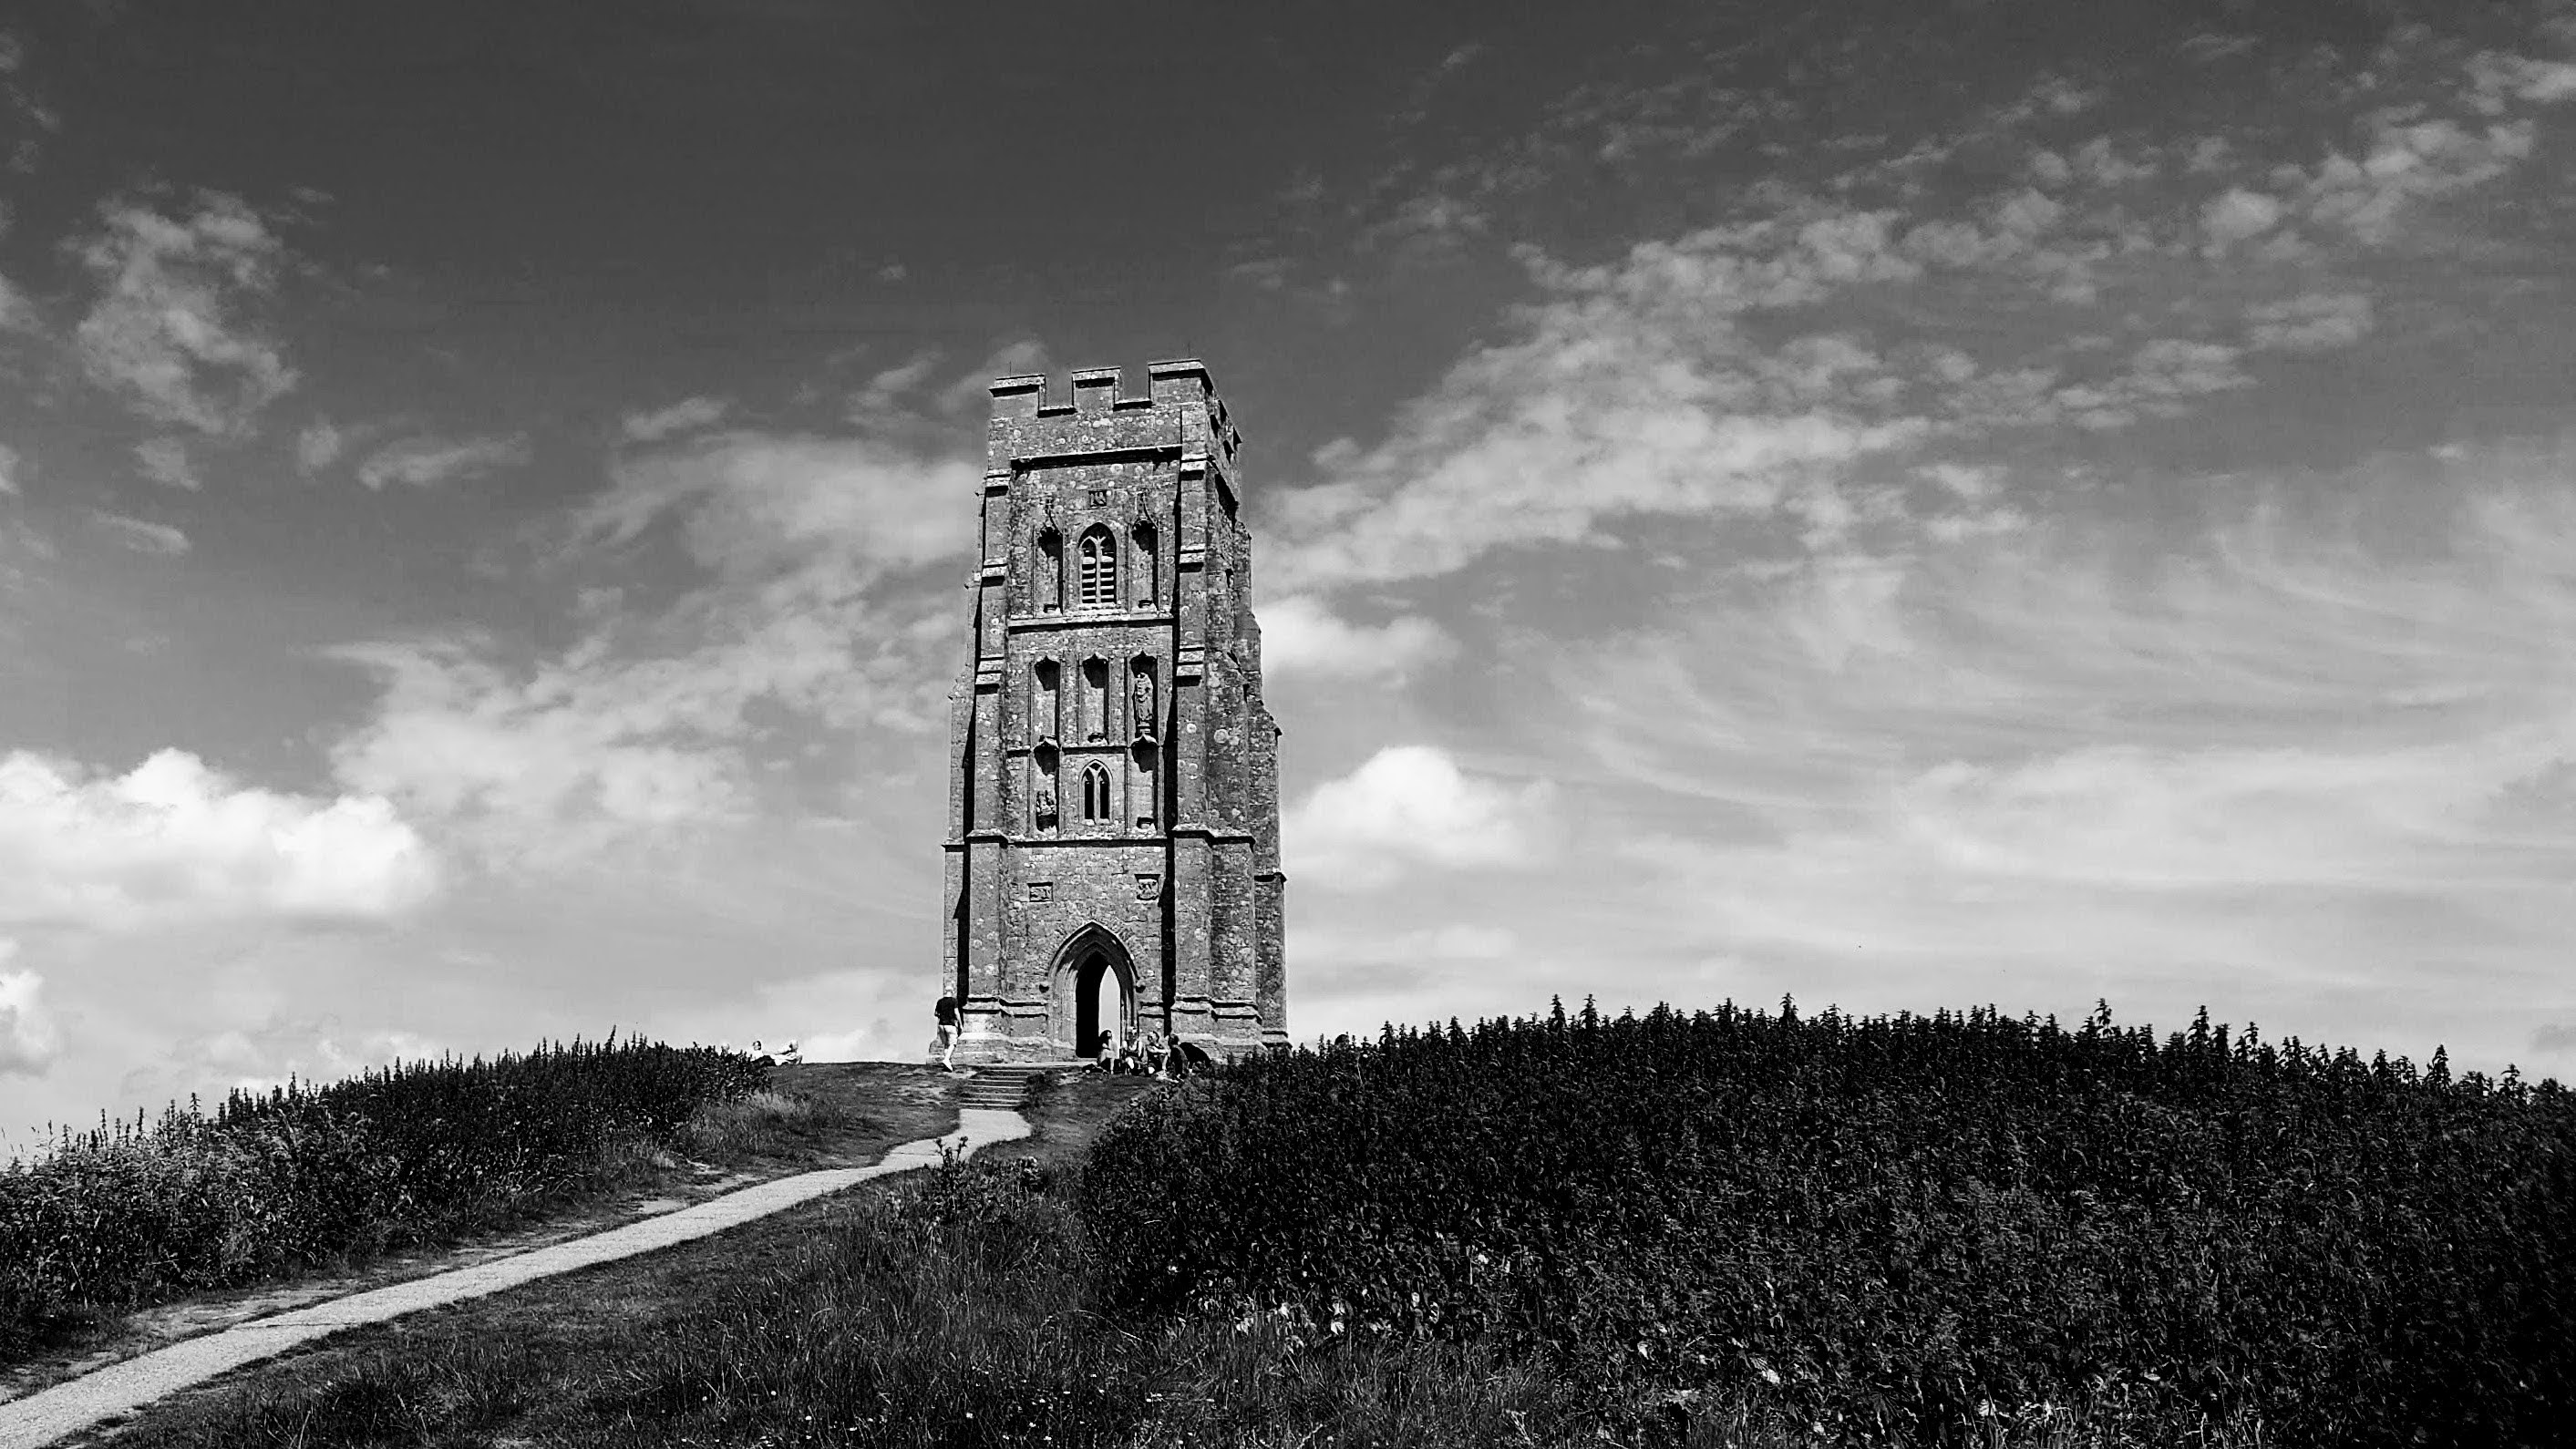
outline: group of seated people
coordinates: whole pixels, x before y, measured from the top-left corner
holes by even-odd
[[[1159,1080],[1182,1075],[1209,1060],[1204,1050],[1150,1028],[1140,1035],[1118,1043],[1114,1052],[1110,1045],[1116,1033],[1106,1029],[1099,1031],[1093,1042],[1092,1069],[1115,1074],[1151,1074]]]

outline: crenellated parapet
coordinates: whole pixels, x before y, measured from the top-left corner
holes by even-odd
[[[1189,359],[1151,363],[1147,368],[1148,390],[1139,396],[1126,393],[1122,368],[1078,368],[1058,382],[1041,373],[998,378],[990,385],[993,404],[988,433],[988,474],[1007,474],[1087,456],[1133,454],[1198,459],[1224,476],[1230,497],[1234,497],[1233,460],[1241,442],[1203,362]]]

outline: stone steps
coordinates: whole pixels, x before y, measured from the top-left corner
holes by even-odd
[[[988,1063],[971,1068],[959,1087],[958,1101],[961,1108],[983,1108],[1015,1111],[1024,1105],[1030,1082],[1036,1077],[1050,1073],[1080,1069],[1085,1064],[1077,1062],[1042,1062],[1038,1063]]]

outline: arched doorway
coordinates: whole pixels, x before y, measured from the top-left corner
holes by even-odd
[[[1056,1039],[1077,1058],[1090,1058],[1100,1053],[1100,1033],[1109,1032],[1107,1049],[1113,1052],[1136,1032],[1137,994],[1132,959],[1113,932],[1095,924],[1076,932],[1060,950],[1052,973]]]

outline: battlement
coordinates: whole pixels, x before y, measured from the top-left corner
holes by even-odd
[[[1124,389],[1121,367],[1081,368],[1070,373],[1064,393],[1058,395],[1046,374],[997,377],[990,386],[994,418],[1013,420],[1062,417],[1090,417],[1190,404],[1205,407],[1214,396],[1213,384],[1205,365],[1196,358],[1154,362],[1147,366],[1148,390],[1143,396],[1128,396]]]

